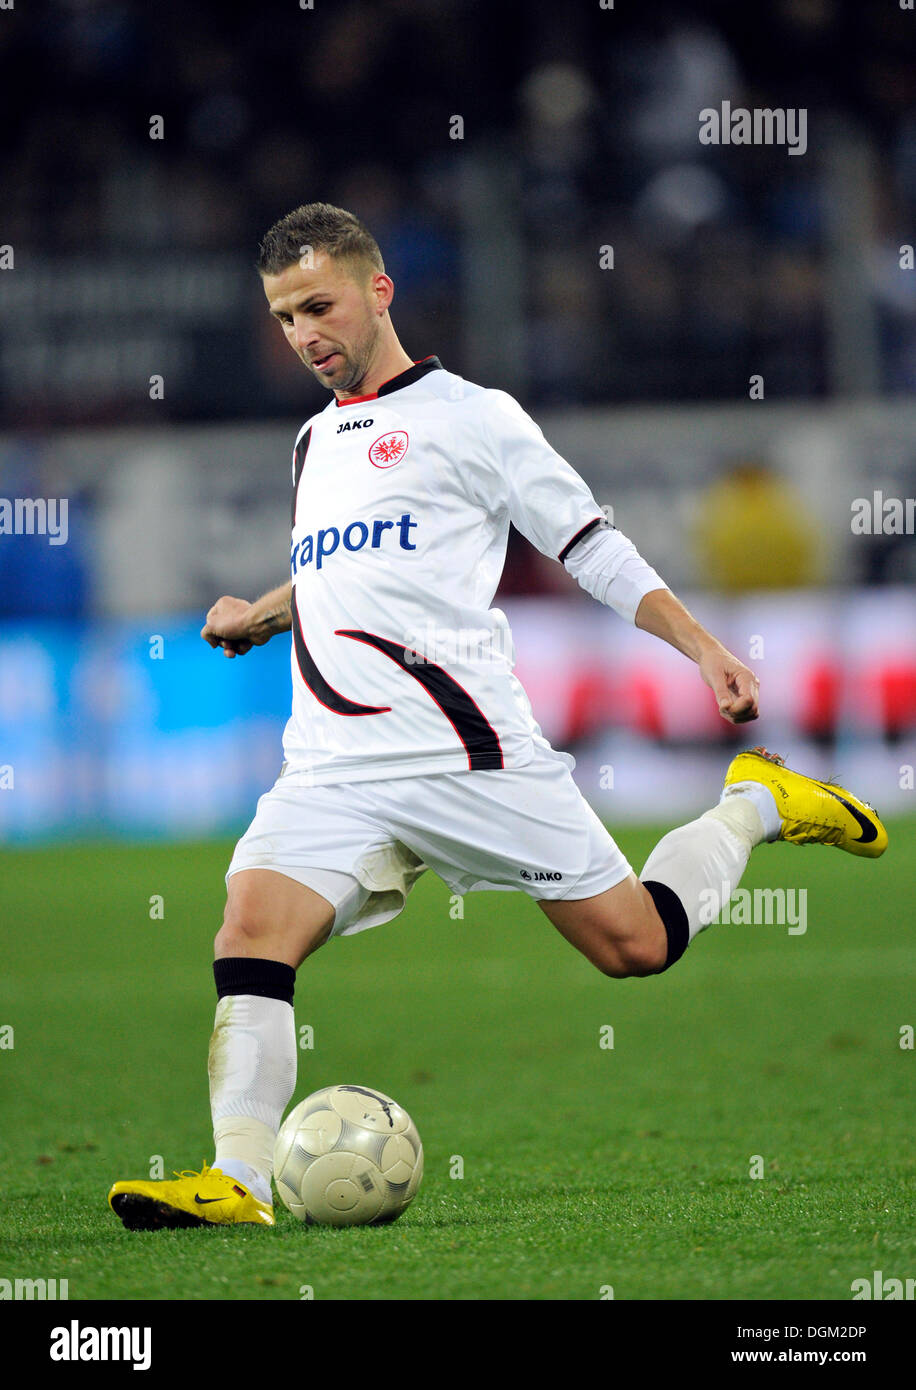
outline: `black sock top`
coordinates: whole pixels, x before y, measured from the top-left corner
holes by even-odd
[[[261,958],[229,957],[213,961],[213,970],[218,998],[233,995],[247,994],[283,1000],[292,1006],[296,974],[293,967],[285,963]]]

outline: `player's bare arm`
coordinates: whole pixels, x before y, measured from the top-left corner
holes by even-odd
[[[759,682],[753,672],[730,652],[695,619],[677,597],[665,588],[647,593],[642,599],[636,612],[636,626],[661,638],[698,664],[701,677],[712,690],[718,702],[719,712],[728,722],[738,724],[758,719]]]
[[[291,604],[292,584],[287,582],[253,602],[224,595],[208,611],[201,636],[213,649],[221,647],[227,657],[246,654],[252,647],[264,645],[272,637],[291,628]]]

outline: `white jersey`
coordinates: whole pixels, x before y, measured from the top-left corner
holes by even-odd
[[[641,594],[664,584],[621,535],[611,529],[585,482],[548,444],[539,428],[509,394],[465,382],[431,356],[415,364],[366,397],[331,402],[302,426],[293,453],[293,523],[291,548],[293,708],[284,736],[284,754],[291,773],[304,773],[314,785],[524,766],[545,743],[514,670],[512,640],[505,614],[490,605],[503,570],[510,520],[540,551],[568,563],[595,555],[583,585],[631,617]],[[601,531],[614,554],[610,570],[603,556]]]

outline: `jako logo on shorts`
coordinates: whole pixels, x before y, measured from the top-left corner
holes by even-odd
[[[325,560],[340,549],[355,552],[364,548],[379,549],[386,540],[386,532],[397,532],[399,547],[410,552],[418,548],[410,541],[410,531],[419,524],[409,513],[404,513],[397,520],[375,519],[368,522],[356,521],[350,523],[342,529],[331,527],[318,530],[314,536],[306,535],[291,546],[291,573],[293,578],[306,566],[314,562],[316,570],[320,570]],[[395,543],[392,536],[387,541],[389,547]]]

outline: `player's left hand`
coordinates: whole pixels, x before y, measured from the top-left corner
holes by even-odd
[[[758,698],[759,694],[759,682],[752,671],[724,648],[718,647],[704,653],[699,662],[700,675],[716,696],[720,715],[730,723],[739,724],[759,718]]]

